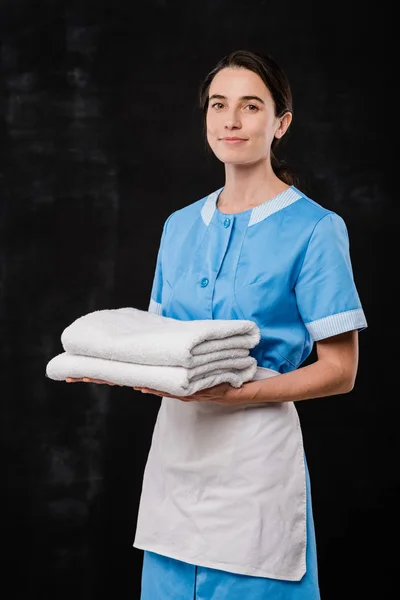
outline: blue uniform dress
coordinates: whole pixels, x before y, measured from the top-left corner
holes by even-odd
[[[176,399],[163,398],[145,471],[134,546],[144,550],[141,600],[319,600],[315,533],[312,514],[310,479],[300,440],[297,446],[303,464],[296,467],[304,483],[304,497],[292,495],[304,512],[304,532],[300,518],[295,513],[288,532],[285,528],[285,495],[291,500],[290,475],[286,489],[285,473],[279,472],[280,461],[299,429],[293,419],[293,430],[270,454],[280,478],[273,483],[278,489],[267,498],[280,498],[281,507],[263,507],[264,494],[268,494],[268,469],[256,467],[258,458],[268,456],[268,443],[274,444],[272,432],[260,445],[256,425],[275,411],[290,409],[295,412],[294,403],[276,403],[267,410],[243,411],[235,431],[233,461],[222,463],[224,444],[232,443],[224,433],[224,420],[219,419],[216,439],[196,439],[196,423],[200,427],[204,403],[183,403]],[[353,277],[346,226],[342,218],[309,198],[292,185],[274,198],[252,209],[233,214],[222,213],[216,206],[221,189],[171,214],[164,224],[149,307],[150,311],[181,320],[208,319],[250,319],[260,327],[261,341],[250,353],[260,367],[281,374],[296,370],[309,355],[315,341],[355,329],[362,331],[367,325]],[[180,412],[192,411],[191,420],[180,421]],[[180,454],[173,454],[170,448],[179,442],[183,440]],[[216,475],[225,472],[224,485],[218,487]],[[239,493],[238,478],[248,486]],[[189,455],[184,453],[186,443],[191,446]],[[264,478],[263,487],[254,486]],[[287,467],[294,462],[287,456]],[[250,456],[247,466],[240,465]],[[275,530],[276,540],[269,539]],[[232,426],[226,417],[226,428]]]

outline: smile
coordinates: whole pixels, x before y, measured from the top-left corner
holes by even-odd
[[[242,138],[223,138],[219,141],[221,141],[228,144],[233,144],[242,143],[249,140],[247,140]]]

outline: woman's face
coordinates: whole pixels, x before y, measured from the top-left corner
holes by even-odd
[[[275,105],[271,94],[261,78],[255,73],[245,68],[239,68],[225,68],[217,73],[211,83],[209,90],[209,102],[206,118],[207,139],[211,148],[219,160],[225,163],[238,164],[247,164],[256,162],[269,157],[271,144],[275,136],[282,137],[289,125],[292,117],[290,112],[281,117],[275,117]]]

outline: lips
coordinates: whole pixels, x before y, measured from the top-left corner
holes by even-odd
[[[221,138],[221,141],[226,145],[238,145],[242,144],[246,141],[248,141],[248,140],[244,138],[232,137],[227,137],[225,138]]]

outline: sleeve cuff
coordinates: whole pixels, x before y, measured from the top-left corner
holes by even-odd
[[[368,327],[364,312],[362,308],[356,309],[328,316],[305,324],[306,327],[312,339],[316,341],[356,329],[360,332]]]
[[[155,302],[152,298],[150,298],[150,302],[148,308],[148,312],[159,315],[161,315],[162,305],[163,304]]]

